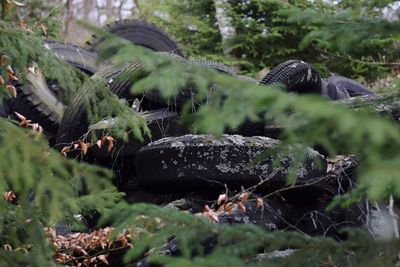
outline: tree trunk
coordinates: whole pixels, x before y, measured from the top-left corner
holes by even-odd
[[[224,43],[225,43],[236,35],[236,31],[234,27],[232,22],[232,18],[229,15],[230,6],[227,0],[214,0],[214,4],[216,12],[216,18],[223,44]],[[224,47],[224,52],[226,55],[230,52],[225,48]]]
[[[138,0],[133,0],[134,7],[133,8],[133,15],[138,16],[139,16],[141,12],[140,11],[139,3]]]
[[[65,16],[64,29],[63,34],[64,38],[68,35],[70,23],[73,17],[72,0],[67,0],[65,4]]]
[[[93,8],[93,4],[92,0],[85,0],[83,4],[83,21],[88,22],[90,21],[90,19],[89,15]]]

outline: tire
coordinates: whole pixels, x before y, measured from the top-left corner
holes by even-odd
[[[322,94],[322,84],[320,74],[309,64],[299,60],[289,60],[273,68],[265,77],[261,79],[260,84],[270,85],[275,84],[283,84],[289,92],[296,92],[301,94],[310,93]],[[238,131],[241,135],[248,136],[253,136],[264,135],[264,128],[265,124],[261,122],[254,122],[248,119],[247,118]]]
[[[105,62],[98,63],[99,58],[97,54],[89,51],[83,48],[70,44],[63,44],[51,42],[48,42],[44,45],[49,49],[51,49],[55,56],[72,66],[91,76],[92,75],[101,69],[106,67],[110,65],[109,63]]]
[[[318,72],[309,64],[303,61],[297,60],[289,60],[279,65],[270,71],[259,83],[268,85],[281,83],[285,85],[287,90],[290,92],[305,93],[312,93],[321,94],[322,91],[321,78]]]
[[[138,20],[126,19],[124,20],[116,21],[109,24],[104,27],[104,31],[105,30],[117,36],[125,39],[136,45],[145,47],[154,51],[167,52],[173,52],[178,55],[184,57],[183,52],[179,48],[176,42],[170,38],[168,34],[153,24],[144,21]],[[98,51],[99,44],[103,42],[104,38],[93,35],[91,39],[86,42],[85,46],[88,50],[93,51]]]
[[[253,224],[257,225],[262,228],[266,231],[270,232],[276,230],[281,230],[287,228],[287,219],[293,217],[294,210],[293,206],[289,205],[282,200],[277,198],[273,200],[265,199],[263,207],[258,207],[255,200],[250,200],[244,204],[245,208],[244,211],[236,206],[229,212],[225,212],[218,216],[219,224],[228,224],[232,225],[243,224]]]
[[[137,198],[138,188],[135,178],[135,156],[139,150],[153,140],[157,140],[169,136],[177,136],[189,133],[187,129],[182,127],[179,123],[179,117],[177,113],[171,112],[165,109],[144,112],[141,114],[146,121],[148,127],[152,134],[150,138],[145,135],[142,143],[131,135],[129,135],[129,139],[125,141],[121,139],[116,139],[111,151],[108,151],[107,145],[100,148],[96,146],[92,146],[89,151],[87,158],[90,162],[113,170],[114,172],[115,181],[121,191],[135,191],[135,195],[129,199]],[[113,126],[113,120],[106,119],[108,120],[103,120],[89,127],[91,134],[96,136],[100,140],[102,136],[108,135]],[[143,189],[139,187],[139,191],[143,191]],[[72,157],[77,155],[68,155]]]
[[[145,93],[145,97],[149,104],[149,108],[162,108],[167,107],[175,111],[180,111],[185,103],[190,99],[192,99],[195,94],[195,89],[188,86],[190,88],[183,88],[178,95],[175,96],[168,100],[164,99],[157,90],[149,90]],[[225,64],[210,60],[196,59],[198,60],[187,60],[182,62],[183,64],[187,64],[205,68],[217,71],[221,73],[226,74],[231,76],[235,76],[235,73],[233,69]]]
[[[92,146],[91,151],[92,155],[97,158],[115,158],[115,156],[133,156],[144,146],[148,144],[153,140],[156,140],[170,136],[177,136],[187,134],[188,130],[179,125],[179,117],[177,113],[169,111],[165,109],[160,109],[156,110],[153,110],[140,113],[146,121],[148,127],[152,134],[151,138],[145,137],[143,142],[140,141],[132,137],[128,141],[116,140],[112,152],[117,152],[119,155],[113,155],[108,151],[106,147],[99,148],[96,146]],[[92,133],[100,138],[110,130],[113,126],[113,120],[103,120],[89,127]]]
[[[350,97],[360,96],[365,95],[373,95],[374,93],[361,84],[351,79],[341,76],[330,76],[326,81],[326,90],[327,90],[326,94],[331,100],[335,100],[344,99]]]
[[[19,84],[16,86],[17,90],[17,97],[13,102],[12,107],[13,111],[20,113],[32,121],[40,124],[49,135],[56,135],[61,120],[65,109],[64,103],[61,102],[57,96],[57,91],[62,89],[57,86],[53,86],[50,90],[43,74],[42,74],[40,70],[36,70],[36,74],[28,73],[27,76],[28,83],[24,84]],[[51,49],[55,56],[72,66],[84,72],[89,75],[93,74],[101,68],[107,66],[107,63],[97,64],[98,58],[97,54],[85,50],[73,45],[48,42],[44,45],[49,49]]]
[[[242,124],[240,126],[238,132],[241,135],[246,137],[257,136],[264,136],[264,129],[265,123],[263,122],[255,122],[251,120],[248,118],[246,118]]]
[[[2,99],[0,102],[0,117],[7,118],[10,113],[10,107],[9,100],[7,99]]]
[[[60,102],[55,94],[48,88],[44,75],[40,70],[36,70],[36,74],[29,73],[26,75],[27,83],[25,84],[19,84],[16,86],[17,92],[17,98],[13,101],[12,110],[21,114],[34,123],[39,123],[47,134],[52,135],[56,133],[65,108],[64,104]]]
[[[93,90],[89,83],[83,85],[81,89],[77,92],[72,101],[65,111],[58,133],[57,132],[56,144],[63,144],[65,145],[78,140],[88,131],[89,124],[87,118],[86,108],[84,103],[83,96],[87,94],[88,90]],[[93,79],[99,79],[109,86],[111,92],[121,98],[132,99],[132,95],[130,93],[130,89],[133,82],[126,75],[141,69],[142,64],[138,62],[134,62],[123,66],[115,67],[111,66],[101,70],[93,76]],[[149,104],[143,103],[145,109],[149,109]],[[177,55],[170,55],[175,57]],[[155,107],[151,109],[156,109]]]
[[[229,66],[225,64],[211,60],[197,59],[193,59],[195,60],[187,60],[186,63],[189,64],[210,69],[215,70],[221,73],[227,74],[231,76],[233,76],[235,75],[235,71]]]
[[[57,148],[61,149],[64,145],[68,145],[75,141],[80,140],[81,138],[88,130],[89,125],[86,108],[84,101],[84,97],[91,91],[95,90],[92,86],[91,80],[89,82],[84,83],[74,96],[70,104],[65,110],[57,135],[56,142]],[[92,80],[99,80],[108,86],[113,93],[120,97],[130,97],[127,95],[132,82],[130,79],[119,79],[117,78],[131,73],[141,68],[141,63],[135,62],[127,65],[115,66],[110,66],[100,70],[91,77]]]
[[[249,76],[243,75],[238,75],[238,77],[239,79],[253,83],[257,83],[259,82],[255,79]]]
[[[149,190],[161,192],[204,191],[224,189],[226,183],[229,189],[253,186],[260,182],[260,177],[265,178],[269,175],[273,175],[259,188],[268,191],[276,189],[286,184],[286,178],[292,159],[283,156],[271,156],[265,160],[253,166],[254,160],[263,153],[270,151],[278,145],[279,141],[264,137],[244,137],[237,135],[224,135],[220,138],[215,138],[210,135],[184,135],[186,136],[165,138],[154,142],[141,149],[136,157],[137,179],[139,184]],[[320,177],[326,173],[326,160],[317,152],[309,148],[305,156],[306,159],[297,178],[297,184],[303,184],[311,179]],[[272,174],[272,162],[278,157],[281,164],[282,169]]]

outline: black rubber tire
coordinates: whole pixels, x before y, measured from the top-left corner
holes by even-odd
[[[322,91],[321,78],[318,72],[309,64],[303,61],[297,60],[289,60],[279,65],[271,70],[259,83],[268,85],[272,84],[276,84],[280,83],[285,85],[287,90],[290,92],[305,93],[312,93],[321,94]]]
[[[296,92],[301,94],[310,93],[322,94],[322,82],[319,73],[309,64],[303,61],[297,60],[289,60],[273,68],[265,77],[261,79],[260,84],[270,85],[275,84],[283,84],[289,92]],[[248,119],[246,119],[238,131],[241,135],[248,136],[253,136],[264,135],[264,123],[260,122],[254,122]]]
[[[236,74],[235,73],[234,69],[227,65],[216,61],[211,60],[199,59],[195,59],[191,60],[187,60],[186,63],[188,64],[195,65],[197,66],[215,70],[221,73],[229,74],[229,75],[233,76]]]
[[[117,36],[128,40],[132,43],[141,46],[145,47],[154,51],[167,52],[172,52],[180,56],[184,57],[184,55],[177,44],[166,32],[159,28],[155,25],[151,23],[140,20],[126,19],[124,20],[116,21],[109,24],[104,27],[105,30]],[[99,44],[104,41],[104,38],[98,37],[95,35],[93,35],[90,40],[86,42],[85,46],[88,50],[93,51],[97,51]]]
[[[81,89],[77,92],[72,101],[65,111],[56,139],[56,144],[68,144],[78,140],[87,132],[89,125],[87,118],[87,113],[85,109],[84,101],[82,96],[86,94],[87,90],[92,90],[92,88],[86,86],[88,85],[83,85]],[[93,79],[99,79],[109,86],[111,92],[120,97],[130,100],[132,97],[129,90],[133,82],[130,78],[125,75],[129,75],[137,70],[141,69],[141,63],[137,62],[133,62],[133,63],[118,67],[113,67],[111,66],[101,70],[93,76]],[[148,110],[149,104],[141,103],[145,105],[144,108]],[[170,56],[181,58],[179,55],[174,54]],[[163,52],[159,52],[159,54],[166,54]],[[157,106],[152,109],[158,108]]]
[[[239,128],[238,133],[246,137],[257,136],[264,136],[264,129],[265,123],[263,122],[255,122],[251,120],[248,118],[246,118]]]
[[[183,88],[178,95],[175,96],[168,100],[164,99],[157,90],[148,90],[145,94],[145,99],[149,102],[149,107],[154,108],[160,108],[167,107],[174,111],[180,111],[185,103],[194,96],[195,92],[195,88],[191,88],[191,86],[187,86],[190,88]],[[205,68],[217,71],[231,76],[235,76],[235,71],[229,66],[222,63],[210,60],[197,59],[195,60],[187,60],[182,62],[183,64],[187,64]]]
[[[151,132],[151,138],[145,135],[143,142],[139,141],[130,134],[128,140],[116,139],[113,148],[109,152],[107,146],[103,146],[99,148],[96,146],[92,146],[89,151],[87,159],[92,163],[111,169],[114,171],[115,180],[121,190],[135,191],[135,196],[131,197],[130,199],[141,197],[136,195],[138,188],[135,178],[135,163],[134,158],[138,151],[153,140],[157,140],[169,136],[177,136],[187,134],[188,130],[179,124],[179,117],[177,113],[169,111],[165,109],[161,109],[157,110],[153,110],[141,113],[141,114],[146,121],[148,127]],[[113,125],[110,120],[103,120],[89,127],[92,136],[96,135],[100,140],[102,136],[108,135]],[[68,155],[69,156],[76,156],[76,154]],[[143,190],[141,187],[139,190]]]
[[[57,148],[61,149],[64,145],[68,145],[72,142],[79,140],[88,130],[89,125],[86,108],[84,101],[84,95],[87,95],[89,91],[95,90],[91,87],[92,83],[89,82],[82,85],[82,86],[74,96],[71,102],[65,110],[57,135],[56,142]],[[120,97],[126,97],[132,82],[130,79],[119,79],[119,77],[129,74],[141,68],[141,63],[137,62],[133,62],[133,63],[120,66],[110,66],[100,70],[91,77],[91,79],[99,80],[105,83],[114,94]]]
[[[12,110],[21,114],[34,123],[39,123],[47,134],[52,135],[56,133],[65,108],[64,104],[58,100],[57,96],[48,88],[46,81],[42,73],[37,70],[35,75],[28,74],[27,76],[32,78],[33,80],[24,84],[19,83],[16,87],[17,91],[17,98],[12,101]]]
[[[105,62],[98,62],[99,58],[97,54],[75,45],[62,43],[48,42],[44,45],[49,49],[51,49],[55,56],[72,66],[80,70],[89,75],[92,75],[101,69],[106,67],[110,65],[109,63]]]
[[[374,93],[361,84],[354,80],[341,76],[331,76],[326,80],[327,86],[326,84],[327,95],[331,100],[335,100],[344,99],[350,97],[360,96],[365,95],[373,95]]]
[[[238,75],[237,77],[242,80],[247,81],[253,83],[257,83],[259,82],[255,79],[249,76],[243,75]]]
[[[0,117],[8,117],[8,116],[10,113],[10,104],[8,99],[2,99],[0,102]]]
[[[65,107],[53,91],[49,89],[44,76],[41,75],[43,74],[35,75],[28,74],[32,82],[17,85],[17,98],[13,101],[12,110],[21,114],[32,121],[41,125],[48,134],[53,135],[57,134],[58,127],[63,115]],[[106,63],[97,64],[98,58],[97,54],[85,50],[76,46],[69,44],[62,44],[49,42],[44,45],[53,52],[54,52],[55,56],[72,66],[84,72],[89,75],[93,74],[101,68],[110,65]]]
[[[179,116],[176,112],[171,112],[166,109],[157,109],[159,110],[154,110],[142,112],[141,114],[146,121],[147,126],[151,132],[151,138],[145,137],[143,142],[140,141],[130,136],[129,141],[120,140],[116,140],[111,155],[107,148],[107,147],[98,148],[97,146],[92,147],[91,150],[92,154],[97,158],[115,158],[115,156],[134,156],[141,148],[149,143],[153,140],[157,140],[169,136],[180,136],[188,133],[187,129],[182,127],[179,123]],[[91,133],[100,138],[110,130],[113,126],[110,120],[104,120],[90,126]]]
[[[253,186],[260,182],[260,177],[265,178],[272,173],[272,156],[262,162],[255,165],[251,165],[261,154],[276,147],[279,141],[264,137],[244,137],[237,135],[224,135],[220,138],[216,138],[210,135],[184,135],[186,136],[165,138],[154,142],[141,149],[137,155],[136,159],[137,177],[138,183],[149,190],[161,192],[173,192],[210,190],[215,189],[219,190],[224,188],[225,183],[229,189]],[[326,172],[326,160],[317,152],[309,148],[305,156],[305,160],[300,171],[298,171],[297,184],[303,184],[311,179],[323,176]],[[287,157],[278,154],[282,169],[273,174],[259,189],[270,191],[285,185],[288,168],[292,160]]]

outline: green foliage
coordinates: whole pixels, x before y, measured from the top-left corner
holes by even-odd
[[[271,68],[289,59],[300,59],[314,64],[324,75],[328,75],[332,72],[351,77],[369,80],[375,80],[378,76],[386,74],[390,71],[386,62],[393,62],[399,59],[398,49],[394,46],[399,37],[397,31],[399,22],[391,22],[378,18],[382,14],[375,8],[385,6],[389,1],[340,1],[340,5],[335,5],[321,1],[308,1],[304,0],[288,1],[267,0],[263,1],[249,1],[233,0],[229,2],[232,7],[231,17],[236,31],[236,36],[228,42],[231,59],[221,57],[223,45],[216,23],[214,5],[213,0],[199,1],[182,0],[165,3],[157,1],[142,1],[141,6],[144,11],[144,17],[165,28],[183,44],[189,55],[196,57],[208,57],[236,65],[245,73],[255,74],[264,67]]]
[[[165,266],[296,266],[331,266],[335,264],[339,266],[353,265],[358,266],[391,266],[393,257],[396,257],[400,244],[398,240],[394,241],[383,241],[377,242],[366,236],[364,232],[352,230],[348,232],[350,236],[347,241],[338,242],[330,238],[316,237],[311,238],[298,233],[277,231],[273,232],[267,232],[253,225],[228,226],[208,223],[205,218],[184,214],[178,211],[144,204],[128,205],[124,204],[119,206],[104,217],[103,222],[111,221],[121,230],[133,226],[137,229],[130,228],[132,232],[142,232],[134,248],[126,254],[126,260],[140,258],[149,247],[156,248],[153,252],[152,262],[159,263]],[[159,256],[159,251],[172,235],[182,250],[182,255],[178,257]],[[269,253],[288,248],[295,250],[289,257],[270,259],[257,263],[254,259],[256,253]],[[216,246],[209,254],[204,247],[212,243]]]
[[[24,80],[24,76],[34,61],[44,73],[47,79],[57,81],[60,87],[63,88],[65,96],[71,95],[81,83],[81,74],[78,75],[74,69],[55,57],[43,42],[45,39],[58,38],[60,26],[60,9],[54,9],[49,13],[40,17],[40,20],[33,20],[29,19],[23,23],[27,23],[23,27],[17,26],[20,22],[13,16],[13,12],[7,13],[6,20],[0,20],[0,54],[5,54],[8,58],[7,64],[0,67],[0,73],[5,77],[5,68],[8,64],[16,70],[16,75],[19,79]],[[5,90],[5,86],[0,86],[0,97],[10,93]]]
[[[130,133],[138,140],[143,141],[143,136],[152,136],[143,117],[133,110],[125,100],[121,99],[112,93],[106,85],[107,83],[103,75],[110,71],[121,70],[121,74],[113,79],[123,81],[124,77],[126,81],[126,76],[133,75],[139,65],[134,63],[129,66],[135,66],[129,71],[124,71],[127,65],[123,65],[118,67],[112,66],[98,72],[85,82],[79,90],[79,94],[75,95],[73,102],[82,101],[85,107],[88,112],[87,116],[90,124],[94,124],[104,119],[106,120],[118,116],[118,120],[114,120],[114,124],[112,128],[107,129],[105,135],[109,135],[127,141]],[[88,136],[95,139],[99,136]]]
[[[113,207],[114,203],[121,198],[122,194],[117,192],[111,183],[111,173],[101,168],[78,163],[63,157],[58,153],[50,150],[42,136],[35,134],[31,137],[24,130],[10,122],[3,119],[0,122],[0,155],[2,159],[0,163],[0,192],[12,191],[17,193],[17,198],[13,204],[0,200],[1,217],[0,230],[0,244],[9,244],[13,249],[26,246],[27,254],[22,250],[13,254],[4,250],[0,250],[0,262],[2,266],[11,266],[5,263],[13,258],[14,264],[23,265],[27,263],[37,266],[45,266],[51,259],[52,251],[47,242],[45,234],[41,229],[51,226],[63,219],[69,218],[69,220],[74,221],[73,215],[95,207],[100,211],[104,212]]]
[[[400,245],[399,240],[379,241],[372,240],[364,231],[348,230],[348,240],[339,242],[329,238],[312,237],[292,232],[266,232],[254,225],[228,226],[209,223],[203,218],[181,213],[177,211],[144,204],[126,204],[111,183],[111,173],[100,168],[68,160],[50,150],[40,136],[29,135],[10,121],[0,119],[0,192],[12,190],[18,194],[15,204],[0,200],[0,242],[19,250],[10,252],[0,248],[0,266],[54,266],[51,247],[42,228],[67,220],[74,221],[74,214],[84,214],[96,208],[102,216],[100,224],[116,226],[118,230],[130,228],[135,245],[126,255],[126,260],[140,258],[150,248],[155,248],[152,260],[167,266],[283,266],[359,265],[368,266],[391,266],[397,257]],[[338,104],[333,104],[317,97],[287,94],[278,87],[256,85],[242,80],[192,65],[185,65],[172,57],[157,55],[106,35],[103,57],[114,56],[113,63],[141,64],[140,70],[123,74],[120,79],[128,77],[134,81],[133,94],[156,88],[167,98],[177,94],[189,84],[196,87],[195,101],[206,102],[192,111],[192,102],[187,103],[183,113],[184,119],[193,126],[193,131],[220,134],[229,129],[237,128],[244,119],[260,120],[273,119],[279,124],[286,126],[282,138],[283,144],[319,145],[331,154],[357,154],[361,160],[360,171],[357,176],[358,186],[346,199],[354,201],[354,197],[368,196],[373,199],[383,199],[390,195],[400,197],[400,155],[399,126],[385,118],[378,117],[367,110],[353,111]],[[124,102],[111,95],[104,85],[105,81],[96,76],[84,83],[81,88],[89,113],[89,122],[95,122],[104,116],[122,118],[116,128],[123,138],[127,128],[132,129],[138,139],[146,129],[142,119]],[[52,58],[24,46],[22,42],[30,41],[31,46],[45,53],[36,34],[17,29],[14,36],[10,24],[1,22],[4,34],[0,36],[1,47],[9,50],[10,63],[23,70],[31,60],[45,65],[50,69],[56,69]],[[258,265],[251,259],[258,253],[267,253],[286,248],[295,249],[289,257],[266,260]],[[161,256],[157,254],[172,236],[183,251],[179,257]],[[216,246],[210,253],[204,250],[203,245],[206,240],[215,240]],[[256,5],[279,5],[274,1],[256,1]],[[302,18],[291,15],[294,19],[283,23],[297,23]],[[289,47],[284,56],[299,50]],[[326,35],[331,46],[334,42],[333,35]],[[200,41],[199,51],[208,51],[204,46]],[[24,50],[19,55],[12,44]],[[222,46],[218,45],[213,53],[221,52]],[[206,8],[199,2],[188,11],[196,7]],[[283,28],[289,33],[290,26],[284,24]],[[381,33],[379,40],[388,36]],[[275,27],[281,27],[277,18]],[[282,31],[277,31],[277,40]],[[206,29],[200,33],[205,37]],[[367,27],[370,21],[363,21]]]
[[[162,29],[166,29],[171,35],[177,38],[179,42],[183,44],[187,53],[191,55],[208,55],[216,57],[222,53],[221,37],[219,35],[218,28],[214,25],[216,24],[215,13],[215,9],[211,0],[201,1],[192,1],[188,0],[176,1],[168,1],[168,2],[157,0],[152,1],[139,1],[142,14],[145,18],[158,24]]]
[[[331,62],[325,61],[327,68],[333,70],[340,70],[340,73],[353,73],[353,76],[362,76],[368,79],[376,79],[380,74],[388,71],[389,69],[385,62],[396,62],[400,56],[396,47],[400,36],[398,33],[399,21],[389,21],[380,17],[370,16],[363,12],[364,9],[357,11],[353,10],[336,10],[330,14],[320,15],[320,11],[309,8],[301,11],[297,8],[293,8],[283,12],[290,22],[308,26],[312,30],[307,33],[298,46],[301,50],[314,45],[316,50],[327,55],[329,60],[337,62]]]

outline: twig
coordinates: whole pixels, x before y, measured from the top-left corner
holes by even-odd
[[[257,184],[245,189],[242,188],[241,192],[240,192],[236,194],[231,197],[230,196],[226,202],[233,201],[236,199],[240,198],[240,196],[243,192],[247,192],[252,194],[258,187],[262,185],[268,181],[278,172],[283,168],[279,168],[275,170],[267,177],[263,179],[261,177],[259,182]],[[224,184],[225,190],[225,194],[228,195],[229,191],[228,187],[227,187],[226,183]],[[214,203],[211,207],[214,209],[217,203],[215,201]],[[211,182],[215,182],[222,185],[222,183],[215,181],[208,181]]]
[[[302,234],[306,237],[309,238],[311,238],[311,236],[306,233],[297,227],[297,226],[290,223],[282,216],[277,212],[275,212],[275,215],[280,219],[286,224],[293,229]]]
[[[99,252],[92,255],[77,257],[75,257],[64,262],[62,263],[65,265],[66,265],[71,262],[75,261],[80,260],[90,259],[98,256],[104,254],[108,253],[123,250],[128,248],[126,247],[116,247],[118,248],[114,248],[103,250]]]
[[[390,215],[392,219],[394,236],[395,238],[399,238],[398,221],[398,216],[394,211],[394,202],[393,197],[394,196],[390,195],[388,209]]]
[[[276,194],[289,190],[293,189],[302,188],[316,184],[323,180],[330,178],[331,178],[331,175],[329,175],[316,179],[312,182],[300,185],[294,185],[287,187],[282,188],[268,194],[263,197],[266,198],[267,198]]]
[[[370,65],[374,65],[391,66],[400,66],[400,62],[391,62],[373,61],[365,61],[357,59],[355,59],[350,56],[345,56],[338,53],[334,53],[330,52],[326,49],[317,49],[320,51],[329,55],[339,58],[347,59],[347,60],[358,63]]]

